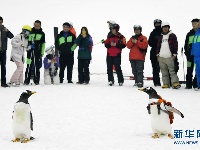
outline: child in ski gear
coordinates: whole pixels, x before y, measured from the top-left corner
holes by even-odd
[[[34,27],[33,27],[31,32],[28,38],[29,43],[31,47],[31,49],[27,54],[27,62],[26,60],[27,66],[25,74],[25,79],[24,84],[28,85],[30,82],[31,75],[33,71],[34,77],[34,79],[33,80],[36,85],[38,85],[40,81],[40,70],[42,62],[42,58],[44,54],[45,46],[45,34],[42,30],[41,25],[41,21],[37,20],[34,23]],[[32,72],[32,67],[34,69]]]
[[[145,58],[147,50],[148,44],[148,42],[146,37],[142,35],[142,29],[141,25],[134,25],[134,27],[133,27],[135,35],[133,35],[127,43],[127,48],[129,48],[130,49],[129,58],[131,64],[132,72],[134,76],[135,80],[135,86],[139,87],[139,88],[143,87],[143,74]]]
[[[92,59],[91,54],[92,50],[93,42],[92,38],[89,33],[87,27],[82,27],[81,32],[77,39],[76,40],[76,45],[79,46],[78,53],[78,80],[77,84],[88,84],[90,80],[90,75],[89,68],[90,60]]]
[[[63,22],[63,29],[57,37],[55,41],[55,45],[56,49],[58,49],[60,55],[59,59],[60,63],[60,71],[59,75],[60,79],[60,83],[63,83],[64,77],[64,71],[67,65],[67,77],[68,83],[73,83],[72,80],[72,73],[74,62],[74,52],[72,51],[72,47],[75,43],[76,36],[75,38],[75,36],[70,30],[71,25],[69,23],[65,22],[64,24]]]
[[[157,54],[159,65],[161,70],[162,76],[163,85],[162,88],[169,88],[171,84],[172,86],[175,89],[177,89],[181,87],[180,83],[179,85],[179,80],[177,74],[176,75],[174,64],[175,66],[174,60],[176,59],[178,50],[178,43],[176,35],[170,30],[170,24],[167,22],[162,22],[162,24],[161,26],[163,31],[161,36],[159,37],[157,47]],[[170,82],[170,77],[171,79],[171,83]]]
[[[24,62],[25,60],[24,55],[25,51],[27,51],[31,49],[30,45],[29,47],[28,44],[28,37],[32,29],[31,28],[29,25],[26,25],[22,27],[22,32],[14,37],[11,41],[12,48],[11,53],[11,61],[15,62],[17,68],[13,74],[10,80],[11,85],[15,86],[19,86],[21,82],[22,85],[23,83],[23,76]]]
[[[160,74],[160,69],[156,54],[157,46],[158,39],[162,32],[161,23],[163,22],[159,19],[155,19],[154,22],[154,27],[155,27],[151,33],[150,34],[148,41],[149,46],[151,47],[150,54],[150,58],[152,66],[153,74],[153,80],[154,86],[161,86],[159,72]]]
[[[191,55],[194,55],[194,63],[196,64],[196,68],[195,72],[196,70],[197,84],[199,90],[200,88],[200,39],[199,41],[200,37],[200,21],[199,19],[198,25],[198,29],[195,34],[192,45],[192,48]]]
[[[44,84],[47,85],[54,84],[58,84],[60,83],[59,78],[58,72],[57,74],[60,65],[59,64],[59,60],[57,56],[55,55],[54,46],[51,46],[44,51],[47,53],[46,57],[45,57],[43,62],[44,64]]]
[[[187,33],[185,41],[184,50],[185,48],[185,53],[187,60],[187,66],[186,83],[186,89],[191,89],[193,87],[194,89],[197,88],[197,79],[195,74],[194,79],[193,76],[193,71],[195,66],[194,65],[194,57],[195,56],[191,55],[192,44],[195,34],[198,29],[198,25],[199,19],[194,19],[190,22],[192,22],[192,25],[193,29],[192,29]]]
[[[113,69],[113,65],[115,66],[118,79],[119,86],[121,86],[123,85],[124,79],[121,68],[121,55],[122,49],[126,47],[126,40],[124,36],[120,33],[119,34],[119,30],[120,26],[117,24],[113,24],[111,28],[112,34],[108,36],[104,44],[107,49],[107,60],[106,58],[107,63],[107,67],[108,81],[110,86],[112,86],[114,83]]]
[[[0,63],[1,67],[0,65],[1,69],[0,68],[1,72],[1,87],[9,87],[6,83],[6,66],[7,50],[7,44],[8,38],[12,39],[14,37],[12,33],[3,25],[3,19],[0,15]]]

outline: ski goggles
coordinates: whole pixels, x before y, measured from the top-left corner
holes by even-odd
[[[24,33],[25,34],[28,36],[30,33],[30,31],[25,30]]]

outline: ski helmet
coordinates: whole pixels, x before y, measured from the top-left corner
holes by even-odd
[[[22,29],[23,30],[30,31],[31,33],[32,28],[28,25],[24,25]]]
[[[52,50],[56,47],[54,45],[50,45],[52,46],[46,48],[45,51],[47,54],[52,54]]]
[[[118,24],[112,24],[112,29],[116,29],[116,31],[119,31],[120,27]]]
[[[136,25],[133,26],[134,30],[138,30],[142,31],[142,29],[141,25],[136,24]]]
[[[161,27],[168,26],[169,26],[170,29],[170,24],[167,22],[162,22]]]
[[[110,21],[107,21],[107,23],[112,24],[116,24],[116,22],[112,20],[108,20]]]
[[[73,26],[73,22],[69,21],[67,21],[71,26],[72,28]]]
[[[156,23],[160,23],[161,25],[162,21],[159,19],[155,19],[154,22],[154,26]]]

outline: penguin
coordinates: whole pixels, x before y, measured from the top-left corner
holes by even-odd
[[[151,87],[145,87],[147,88],[143,88],[137,89],[144,92],[148,94],[149,96],[149,103],[147,107],[148,112],[150,115],[151,125],[154,135],[151,137],[155,139],[158,138],[159,138],[160,135],[164,135],[167,134],[169,138],[173,139],[171,124],[173,123],[174,116],[173,113],[175,113],[179,115],[183,118],[184,118],[184,116],[180,111],[173,107],[172,106],[171,102],[168,102],[161,97],[161,96],[157,94],[156,90]]]
[[[37,92],[31,92],[33,91],[26,90],[26,92],[23,92],[20,97],[18,101],[16,103],[14,107],[14,109],[12,119],[13,119],[12,126],[13,132],[15,139],[11,141],[16,142],[26,143],[35,138],[31,137],[31,129],[33,132],[33,119],[29,102],[28,103],[28,98],[32,95],[36,93]]]

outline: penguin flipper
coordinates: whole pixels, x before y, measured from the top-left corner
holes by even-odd
[[[177,109],[173,107],[166,105],[165,104],[165,109],[168,111],[170,111],[175,113],[179,115],[183,118],[184,118],[184,115]]]
[[[30,113],[30,124],[31,122],[30,127],[33,132],[33,117],[31,111]]]

